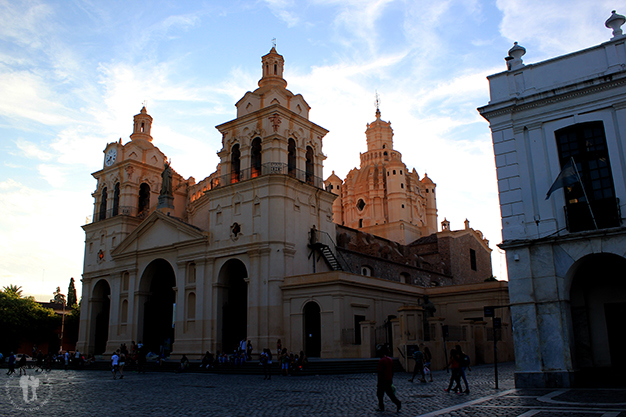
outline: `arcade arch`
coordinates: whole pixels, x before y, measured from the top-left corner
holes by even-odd
[[[109,283],[105,279],[101,279],[95,284],[90,301],[91,310],[89,323],[95,323],[90,328],[89,345],[93,347],[93,354],[98,355],[105,353],[109,334],[110,308],[110,299],[111,291]]]
[[[172,266],[165,259],[155,259],[148,265],[141,276],[140,287],[141,297],[138,304],[139,312],[137,327],[138,331],[137,338],[142,341],[148,352],[160,353],[161,347],[171,352],[173,348],[175,332],[174,325],[174,317],[176,277]]]
[[[573,355],[574,365],[576,369],[626,368],[626,358],[623,353],[623,347],[626,343],[626,335],[623,330],[623,319],[626,315],[626,259],[620,256],[608,253],[599,253],[586,256],[576,262],[570,269],[567,276],[571,278],[570,303]]]
[[[248,287],[247,280],[248,276],[247,269],[244,263],[238,259],[230,259],[221,267],[218,278],[219,285],[217,305],[217,317],[218,327],[217,332],[218,344],[221,344],[221,349],[226,352],[232,352],[238,345],[241,340],[248,337]]]

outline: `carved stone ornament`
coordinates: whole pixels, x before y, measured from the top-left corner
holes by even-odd
[[[269,119],[273,128],[273,131],[276,133],[281,123],[281,119],[278,113],[274,113],[273,115],[269,117]]]

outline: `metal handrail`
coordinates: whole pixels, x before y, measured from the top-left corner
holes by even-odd
[[[342,269],[347,272],[352,272],[350,268],[348,263],[343,256],[337,249],[337,245],[336,244],[330,235],[326,232],[315,229],[311,229],[311,233],[313,234],[311,241],[312,244],[319,243],[329,247],[335,256]]]

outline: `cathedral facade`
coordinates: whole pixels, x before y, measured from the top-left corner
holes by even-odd
[[[152,352],[164,350],[194,358],[206,351],[232,351],[241,339],[249,339],[256,350],[275,347],[278,339],[293,352],[303,350],[311,357],[372,357],[375,344],[401,345],[432,340],[444,323],[465,327],[466,343],[474,343],[473,334],[483,335],[482,305],[507,303],[506,282],[483,282],[492,276],[488,241],[466,221],[465,230],[451,231],[446,220],[438,233],[435,185],[426,175],[421,181],[414,169],[410,173],[393,147],[391,124],[380,119],[380,110],[366,132],[369,151],[361,155],[361,169],[351,171],[344,181],[333,174],[324,182],[322,140],[328,131],[309,120],[309,106],[302,96],[286,89],[283,58],[274,48],[262,58],[262,75],[257,88],[236,103],[237,118],[216,127],[223,137],[218,170],[201,181],[180,176],[153,142],[151,132],[152,118],[144,107],[135,117],[130,142],[120,140],[106,145],[103,168],[92,174],[97,181],[92,222],[83,226],[86,237],[80,334],[77,350],[98,355],[109,354],[122,344],[140,340]],[[427,294],[445,316],[426,317],[420,304]]]

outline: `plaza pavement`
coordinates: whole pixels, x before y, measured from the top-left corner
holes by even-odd
[[[376,412],[376,375],[371,373],[363,374],[283,377],[274,375],[270,381],[264,381],[262,376],[191,373],[182,374],[150,372],[145,374],[127,373],[123,380],[114,380],[108,371],[53,370],[42,375],[29,370],[30,381],[25,402],[19,376],[11,377],[1,374],[3,385],[0,397],[0,416],[7,416],[239,416],[295,416],[394,416],[396,408],[386,397],[387,412]],[[493,366],[476,366],[468,375],[471,393],[467,395],[452,394],[444,392],[449,376],[445,371],[434,372],[435,383],[409,383],[409,373],[396,373],[394,380],[402,407],[401,416],[462,416],[579,417],[583,416],[606,417],[626,416],[626,390],[569,390],[565,389],[515,390],[513,383],[513,363],[499,365],[499,390],[494,387]]]

